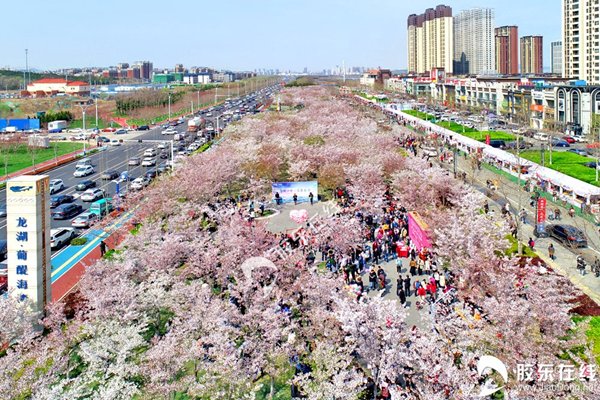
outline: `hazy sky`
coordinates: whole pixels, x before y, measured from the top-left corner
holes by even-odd
[[[550,66],[549,43],[561,37],[561,0],[454,0],[445,2],[425,0],[184,0],[171,1],[143,0],[28,0],[30,1],[2,1],[2,29],[4,33],[0,55],[0,67],[22,68],[25,64],[24,48],[29,48],[29,67],[40,69],[53,69],[62,67],[105,66],[140,60],[152,61],[155,67],[171,67],[176,63],[239,70],[252,70],[256,68],[272,68],[300,70],[305,67],[318,71],[340,65],[373,67],[378,66],[400,69],[406,67],[406,17],[412,13],[422,13],[426,8],[441,4],[452,6],[454,15],[463,9],[480,6],[494,8],[496,12],[496,25],[519,25],[519,35],[540,34],[544,36],[544,65]]]

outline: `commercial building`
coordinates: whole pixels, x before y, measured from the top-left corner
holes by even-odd
[[[26,95],[30,95],[36,97],[42,97],[63,94],[79,96],[86,96],[90,94],[90,88],[89,83],[81,81],[70,81],[60,78],[45,78],[29,83],[27,86]]]
[[[519,73],[518,64],[519,60],[518,55],[518,26],[503,26],[495,29],[495,61],[497,72],[502,75],[516,75]]]
[[[139,74],[139,78],[143,80],[149,81],[152,77],[153,64],[151,62],[147,61],[138,61],[133,64],[134,69],[136,67],[138,68],[140,72]]]
[[[183,76],[183,82],[187,84],[208,84],[212,81],[209,74],[187,74]]]
[[[600,16],[598,0],[562,0],[562,32],[563,54],[563,76],[584,80],[589,84],[600,84],[600,32],[598,26],[600,22]]]
[[[562,76],[563,72],[563,58],[562,60],[563,52],[562,41],[555,41],[551,43],[551,73],[557,75]]]
[[[521,75],[531,74],[540,75],[543,73],[543,36],[525,36],[520,39],[520,53]]]
[[[463,10],[454,17],[453,30],[454,42],[453,73],[456,75],[467,75],[488,74],[495,71],[494,44],[494,32],[495,18],[493,9],[483,8],[474,8],[469,10]]]
[[[183,64],[176,64],[175,67],[174,72],[184,73],[185,72],[185,68],[184,68]]]
[[[132,66],[134,67],[131,67],[126,70],[128,79],[140,79],[140,69],[136,66]]]
[[[377,68],[379,69],[373,69],[366,72],[363,75],[360,79],[360,84],[367,86],[384,85],[384,82],[389,79],[392,75],[390,69],[383,69]]]
[[[434,68],[444,68],[448,73],[452,73],[453,69],[453,25],[452,8],[444,5],[438,5],[435,9],[431,8],[427,9],[424,14],[418,15],[413,14],[409,16],[407,21],[408,37],[408,56],[409,72],[421,74],[430,71]]]

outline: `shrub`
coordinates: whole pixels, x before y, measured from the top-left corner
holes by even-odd
[[[84,237],[79,237],[71,240],[70,244],[74,246],[80,246],[86,244],[88,240],[88,238]]]

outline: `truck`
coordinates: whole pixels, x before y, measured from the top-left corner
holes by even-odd
[[[200,117],[193,117],[195,118],[191,118],[188,122],[188,127],[187,131],[190,132],[197,132],[202,129],[205,124],[205,119]]]
[[[48,131],[51,133],[58,133],[67,128],[67,121],[63,120],[56,120],[58,121],[53,121],[48,123]]]

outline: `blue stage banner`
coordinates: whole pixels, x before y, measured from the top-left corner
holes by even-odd
[[[278,192],[282,202],[293,202],[293,197],[295,193],[297,196],[298,202],[309,202],[309,193],[313,193],[313,201],[317,202],[318,192],[318,181],[304,181],[302,182],[278,182],[272,183],[272,190],[273,200],[277,197],[274,195]]]

